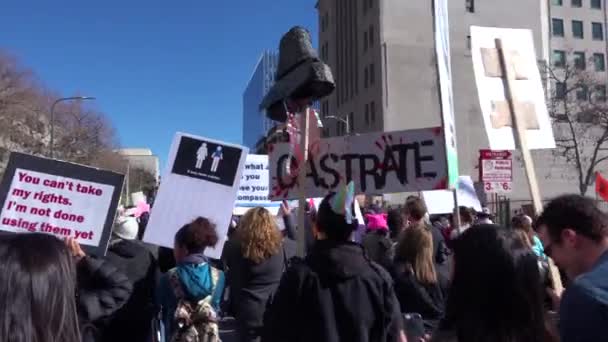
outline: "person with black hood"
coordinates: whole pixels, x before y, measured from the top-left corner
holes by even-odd
[[[116,219],[106,259],[126,275],[133,284],[134,288],[128,302],[112,317],[104,331],[103,340],[107,342],[146,342],[150,336],[154,317],[157,310],[154,304],[155,298],[155,289],[159,274],[156,260],[150,251],[141,243],[135,240],[138,235],[138,223],[136,217],[126,216],[121,216]]]
[[[100,342],[104,332],[104,327],[98,325],[118,311],[129,299],[132,292],[132,285],[127,276],[110,263],[102,259],[87,256],[75,239],[69,238],[65,241],[76,262],[77,288],[77,295],[76,304],[82,342]]]
[[[361,245],[351,242],[351,236],[358,224],[354,214],[353,200],[354,196],[354,185],[351,181],[348,186],[339,192],[328,195],[320,204],[315,229],[316,241],[313,248],[304,261],[294,262],[285,274],[265,319],[265,332],[263,341],[274,342],[297,342],[301,341],[330,342],[348,341],[353,342],[379,342],[404,340],[401,315],[390,276],[382,267],[368,259]]]

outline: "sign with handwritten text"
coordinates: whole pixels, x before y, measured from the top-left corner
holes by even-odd
[[[74,164],[17,153],[12,153],[4,178],[0,186],[0,230],[17,233],[37,232],[51,234],[63,239],[69,237],[75,238],[82,246],[85,251],[97,255],[104,255],[106,250],[123,181],[123,175]]]
[[[446,189],[448,185],[444,137],[441,127],[391,132],[382,132],[322,139],[309,147],[309,158],[305,169],[306,175],[304,195],[308,197],[324,197],[329,191],[336,191],[339,185],[354,180],[356,187],[356,192],[360,194],[378,194],[429,190]],[[290,144],[283,143],[271,146],[270,161],[270,175],[271,179],[270,198],[274,200],[299,198],[300,194],[295,170],[298,168],[297,159],[290,151]]]

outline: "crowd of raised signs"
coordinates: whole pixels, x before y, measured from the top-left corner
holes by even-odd
[[[590,198],[568,194],[550,201],[538,217],[514,216],[509,227],[494,225],[490,211],[475,212],[464,207],[459,210],[460,228],[452,228],[452,216],[428,216],[424,201],[411,196],[398,208],[383,208],[375,204],[364,209],[364,222],[358,222],[354,210],[353,184],[325,197],[319,206],[307,206],[305,226],[296,227],[293,209],[282,203],[281,231],[276,217],[263,208],[254,208],[232,221],[220,261],[204,256],[205,249],[217,245],[219,238],[214,223],[202,216],[178,228],[173,249],[159,248],[141,242],[150,208],[142,207],[121,211],[115,223],[108,251],[103,259],[86,255],[74,239],[62,241],[53,236],[35,233],[2,235],[0,242],[0,340],[15,342],[118,342],[309,341],[327,342],[438,341],[484,342],[608,341],[608,218]],[[296,257],[298,229],[303,229],[305,258]]]

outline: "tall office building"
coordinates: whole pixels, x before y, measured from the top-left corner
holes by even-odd
[[[259,110],[259,106],[263,98],[274,83],[275,74],[278,62],[278,54],[273,52],[265,51],[261,56],[257,63],[250,79],[243,94],[243,137],[242,135],[243,144],[254,151],[257,145],[273,125],[271,120],[268,119],[265,112]]]
[[[320,103],[322,116],[332,115],[347,118],[353,132],[392,131],[437,126],[441,124],[440,107],[435,56],[432,1],[344,0],[319,0],[317,4],[319,19],[319,42],[321,58],[331,66],[336,80],[336,91]],[[470,52],[470,25],[484,26],[532,29],[539,60],[549,60],[550,35],[548,22],[550,7],[546,0],[477,1],[473,0],[449,0],[449,16],[453,87],[460,175],[471,175],[474,180],[478,179],[478,151],[489,146],[482,120]],[[545,198],[576,190],[574,183],[560,177],[550,177],[551,171],[565,166],[555,161],[551,150],[533,151],[542,194]],[[522,163],[516,154],[514,165],[514,188],[509,197],[517,200],[530,198]],[[343,123],[327,121],[326,134],[330,136],[343,135],[346,131]]]
[[[567,63],[594,73],[601,79],[608,80],[606,72],[606,56],[608,49],[608,42],[606,35],[608,13],[606,9],[604,0],[551,0],[551,42],[552,54],[551,63],[556,70]]]

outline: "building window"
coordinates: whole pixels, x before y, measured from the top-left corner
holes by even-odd
[[[374,0],[368,0],[368,9],[372,9],[374,4]]]
[[[552,66],[561,68],[565,67],[566,61],[565,55],[565,51],[561,50],[555,50],[553,51],[552,62]]]
[[[574,67],[580,70],[585,70],[586,68],[586,62],[585,53],[583,52],[574,52]]]
[[[327,27],[327,13],[325,13],[321,18],[321,32],[325,32]]]
[[[375,41],[374,26],[372,25],[370,25],[369,30],[369,46],[371,47],[373,46]]]
[[[363,50],[365,53],[368,49],[368,32],[366,31],[364,33],[364,37]]]
[[[560,37],[564,37],[564,29],[563,20],[561,19],[552,18],[552,28],[553,36]]]
[[[369,65],[369,83],[370,85],[374,85],[375,81],[375,66],[373,63]]]
[[[563,4],[563,0],[552,0],[552,5],[557,6],[562,6]]]
[[[365,104],[365,124],[368,128],[370,124],[369,109],[369,104]]]
[[[376,110],[375,103],[373,100],[370,104],[370,120],[372,125],[374,125],[376,120]]]
[[[354,114],[352,111],[349,115],[349,121],[348,119],[349,127],[346,129],[348,129],[348,133],[352,133],[355,129],[355,119]]]
[[[600,40],[598,41],[604,40],[603,26],[602,23],[592,23],[592,34],[593,40]]]
[[[602,7],[601,2],[602,4],[602,0],[591,0],[591,8],[596,9],[601,9]]]
[[[571,6],[574,7],[578,8],[582,7],[582,0],[571,0]]]
[[[593,57],[594,61],[595,71],[600,72],[605,71],[605,58],[603,53],[594,53]]]
[[[466,48],[469,52],[471,49],[471,37],[469,34],[466,39]]]
[[[576,96],[577,100],[582,101],[584,101],[588,99],[588,87],[583,85],[579,87],[576,92]]]
[[[466,11],[470,13],[474,13],[475,11],[475,7],[474,0],[465,0]]]
[[[584,37],[583,21],[574,20],[572,22],[572,33],[574,38],[583,39]]]
[[[367,65],[364,69],[364,88],[366,88],[367,89],[369,85],[369,71]]]
[[[606,86],[604,85],[598,85],[595,90],[596,92],[596,100],[598,101],[602,101],[602,102],[606,101]]]
[[[555,92],[555,98],[559,100],[561,100],[565,98],[566,96],[566,84],[563,82],[558,82],[556,83]]]

